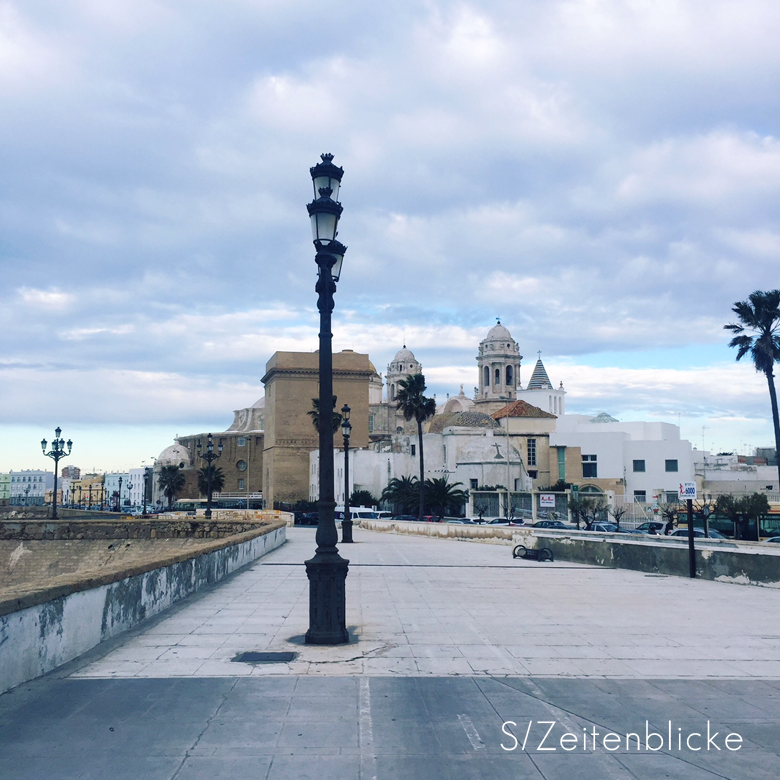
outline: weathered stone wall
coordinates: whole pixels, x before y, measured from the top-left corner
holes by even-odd
[[[180,551],[164,560],[146,560],[123,570],[110,566],[108,571],[66,578],[66,582],[49,587],[45,586],[16,598],[0,599],[0,693],[21,683],[45,673],[85,652],[101,642],[160,612],[181,599],[219,580],[282,544],[286,539],[286,524],[281,520],[275,523],[255,524],[254,530],[221,539],[179,540],[197,545],[194,550]],[[96,541],[19,540],[18,545],[95,545]],[[165,543],[141,540],[124,544],[156,545]]]

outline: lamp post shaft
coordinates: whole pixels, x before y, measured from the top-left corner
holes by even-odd
[[[333,433],[333,373],[331,315],[334,304],[333,297],[336,287],[331,277],[332,257],[318,253],[319,278],[316,286],[320,316],[319,351],[319,452],[320,462],[318,511],[319,517],[316,535],[317,546],[314,557],[305,562],[310,585],[310,623],[305,638],[307,644],[342,644],[350,641],[346,626],[346,599],[345,584],[349,563],[339,555],[337,548],[338,535],[335,523]]]

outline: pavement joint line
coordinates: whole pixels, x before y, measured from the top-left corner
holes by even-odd
[[[377,760],[374,749],[373,730],[373,721],[371,713],[370,678],[363,676],[360,680],[359,697],[359,735],[360,757],[360,774],[361,780],[377,780]]]
[[[473,723],[467,714],[458,714],[458,719],[466,734],[466,735],[475,751],[485,750],[485,744]]]

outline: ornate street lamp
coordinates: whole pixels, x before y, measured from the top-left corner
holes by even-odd
[[[213,472],[212,463],[221,456],[223,449],[223,443],[218,444],[218,452],[214,453],[214,447],[212,434],[210,432],[207,437],[206,452],[202,453],[202,445],[201,441],[197,441],[197,453],[199,457],[207,462],[206,472],[207,478],[207,507],[205,513],[206,519],[210,519],[212,515],[212,474]]]
[[[27,485],[24,490],[25,498],[24,503],[25,507],[29,505],[29,494],[31,489],[31,485]]]
[[[47,439],[42,439],[41,444],[43,454],[54,460],[54,480],[53,503],[52,519],[58,519],[57,510],[58,465],[61,459],[70,455],[72,448],[72,441],[68,439],[67,444],[61,437],[61,427],[55,428],[55,438],[51,444],[51,450],[47,453]],[[67,452],[64,450],[67,446]]]
[[[149,485],[152,474],[152,467],[144,467],[143,480],[143,507],[142,516],[145,517],[147,516],[147,496],[149,493]]]
[[[344,473],[345,479],[344,496],[344,516],[342,522],[342,543],[353,543],[352,530],[353,524],[351,519],[349,497],[349,445],[352,426],[349,420],[350,412],[350,408],[346,403],[342,408],[342,422],[341,427],[344,445],[344,458],[345,468]]]
[[[118,486],[116,510],[114,511],[120,512],[121,508],[121,493],[123,481],[123,477],[121,475],[118,479]]]
[[[320,313],[319,346],[319,481],[318,524],[316,534],[317,546],[314,557],[305,562],[310,588],[310,603],[309,628],[305,636],[305,643],[327,645],[347,643],[345,582],[348,571],[348,561],[339,555],[337,547],[338,535],[335,523],[333,431],[332,405],[333,401],[333,375],[331,317],[334,306],[334,297],[346,247],[336,240],[338,223],[343,208],[337,200],[343,169],[332,164],[333,154],[322,154],[320,163],[310,169],[315,200],[306,206],[311,220],[318,277],[315,290],[318,294],[318,309]]]

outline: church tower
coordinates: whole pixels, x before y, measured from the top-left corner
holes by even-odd
[[[494,411],[515,400],[516,400],[522,356],[519,352],[519,348],[508,330],[499,321],[479,344],[479,353],[477,357],[479,377],[479,383],[475,400],[478,405],[490,405]]]
[[[565,392],[562,381],[558,389],[554,388],[543,365],[540,354],[525,390],[518,389],[517,397],[543,410],[559,416],[565,414]]]
[[[395,403],[399,381],[405,379],[410,375],[418,374],[422,372],[422,366],[416,359],[413,353],[405,345],[398,352],[388,366],[386,378],[387,390],[387,403]]]

